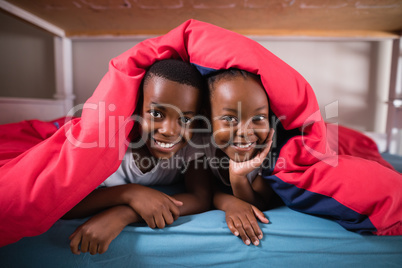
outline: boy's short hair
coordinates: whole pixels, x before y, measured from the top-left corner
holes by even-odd
[[[176,59],[166,59],[159,61],[155,62],[148,70],[145,75],[143,80],[145,85],[149,80],[151,78],[155,76],[159,77],[182,84],[189,85],[198,89],[201,90],[205,87],[205,83],[203,78],[199,71],[194,66],[189,63]]]
[[[156,61],[147,71],[142,81],[139,92],[139,96],[135,110],[133,114],[141,114],[144,92],[143,94],[144,85],[149,82],[152,77],[159,77],[182,84],[188,85],[193,87],[201,91],[199,104],[206,102],[208,97],[206,93],[206,81],[196,67],[187,62],[177,59],[166,59],[164,60]],[[203,113],[203,110],[199,112]]]

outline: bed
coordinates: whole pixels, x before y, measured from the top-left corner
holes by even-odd
[[[155,266],[238,266],[242,265],[277,266],[337,266],[341,265],[399,267],[402,263],[402,236],[374,236],[362,235],[345,230],[342,226],[325,216],[318,217],[294,211],[286,206],[280,206],[265,212],[272,224],[262,225],[265,236],[259,247],[246,246],[238,239],[233,236],[226,227],[223,212],[215,210],[196,215],[182,217],[170,227],[162,230],[152,230],[142,225],[128,226],[112,244],[108,252],[103,255],[93,256],[86,254],[76,256],[70,253],[68,245],[68,236],[84,220],[58,220],[60,211],[48,222],[55,221],[47,231],[47,228],[36,230],[34,238],[27,235],[19,241],[0,248],[1,267],[56,266],[75,267],[108,267],[113,265],[146,267]],[[400,170],[400,156],[383,154],[396,168]],[[390,120],[392,128],[400,123],[395,117],[399,111],[396,103],[390,111],[393,116]],[[32,222],[39,220],[32,215]],[[61,202],[60,207],[67,206]],[[78,200],[69,200],[70,203]],[[82,193],[82,189],[76,189]]]
[[[296,212],[285,206],[279,206],[264,213],[270,220],[271,224],[260,224],[264,236],[259,246],[247,246],[238,238],[234,237],[228,229],[222,211],[214,210],[195,215],[181,217],[172,225],[164,229],[152,229],[140,224],[128,226],[122,232],[111,244],[107,252],[101,255],[93,255],[87,254],[75,255],[70,252],[68,236],[85,220],[59,220],[45,233],[36,237],[27,237],[14,244],[0,248],[0,268],[21,267],[113,267],[117,266],[124,267],[241,267],[245,266],[274,267],[400,267],[402,263],[402,236],[372,236],[362,235],[347,231],[332,220]],[[180,188],[178,185],[164,190],[169,193]]]

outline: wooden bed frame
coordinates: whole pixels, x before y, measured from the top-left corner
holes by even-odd
[[[393,40],[393,47],[391,67],[386,131],[387,135],[387,152],[395,129],[402,128],[402,65],[402,0],[388,0],[379,2],[366,0],[353,2],[349,1],[287,0],[282,1],[238,0],[213,1],[203,0],[185,1],[181,0],[157,1],[133,0],[93,1],[84,0],[76,1],[62,0],[58,1],[44,0],[33,1],[25,0],[0,0],[1,9],[54,35],[56,87],[54,99],[33,99],[0,97],[0,122],[6,115],[8,120],[17,121],[33,118],[48,120],[66,115],[74,105],[74,99],[72,77],[72,40],[110,36],[109,38],[139,36],[147,37],[164,34],[186,20],[192,18],[204,21],[250,36],[268,36],[280,41],[290,39],[372,41]],[[11,107],[17,112],[11,115],[9,113]]]

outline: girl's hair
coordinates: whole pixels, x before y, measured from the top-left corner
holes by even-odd
[[[229,80],[239,76],[241,76],[245,78],[250,78],[261,84],[262,84],[261,81],[260,76],[247,71],[235,68],[231,68],[229,69],[219,70],[207,76],[207,80],[209,91],[209,95],[211,98],[214,88],[214,84],[219,81],[224,79]]]
[[[230,69],[225,69],[219,70],[210,74],[205,78],[207,78],[208,90],[208,96],[209,100],[214,96],[213,95],[214,89],[214,84],[222,80],[230,80],[235,78],[239,76],[241,76],[244,78],[250,78],[254,80],[262,85],[262,83],[259,75],[240,69],[234,68],[228,68]],[[207,114],[210,118],[211,112],[210,101],[206,103],[208,103],[209,104],[205,108],[207,112]]]

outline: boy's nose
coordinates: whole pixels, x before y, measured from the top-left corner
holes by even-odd
[[[177,135],[178,128],[176,122],[175,122],[171,120],[165,120],[162,125],[160,129],[159,128],[159,132],[165,136],[173,136]]]

